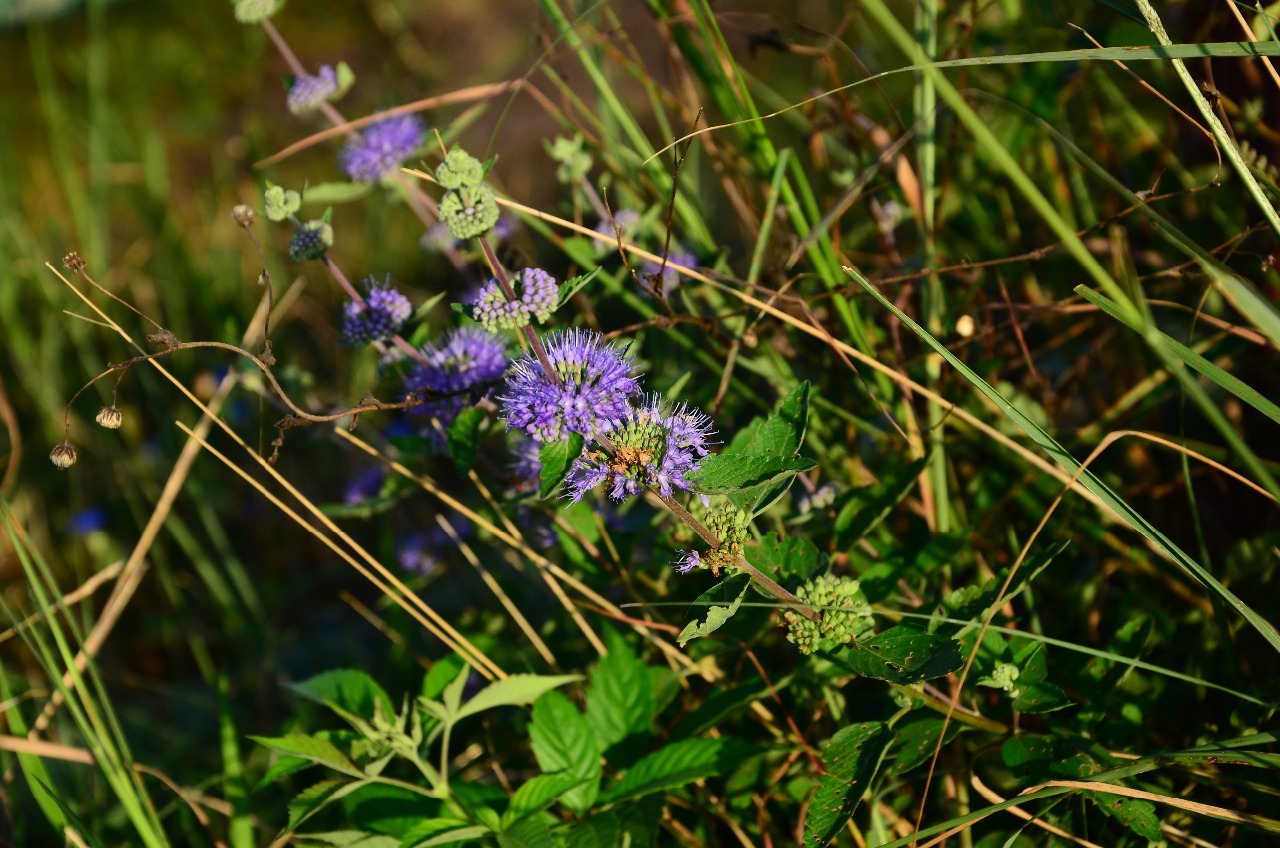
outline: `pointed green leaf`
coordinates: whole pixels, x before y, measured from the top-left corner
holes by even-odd
[[[322,673],[302,682],[290,684],[289,688],[299,695],[309,700],[329,706],[335,706],[345,711],[367,719],[372,718],[375,712],[375,704],[380,704],[384,715],[394,714],[394,708],[390,698],[377,682],[365,672],[353,669],[337,669]]]
[[[823,762],[825,773],[809,803],[805,826],[804,848],[814,848],[826,845],[844,825],[856,808],[869,783],[878,769],[885,751],[894,737],[892,732],[880,722],[868,722],[844,728],[835,734],[824,749]]]
[[[582,675],[547,675],[517,674],[490,684],[459,709],[456,714],[456,720],[499,706],[510,706],[528,704],[536,701],[544,694],[556,688],[582,679]]]
[[[820,569],[826,559],[808,537],[792,536],[780,540],[776,532],[770,531],[758,542],[748,543],[746,557],[751,564],[775,580],[791,578],[807,579]]]
[[[480,440],[482,436],[481,426],[487,414],[482,409],[473,406],[463,409],[449,425],[446,431],[447,448],[460,474],[465,474],[473,469],[477,461]]]
[[[623,638],[611,629],[605,632],[608,651],[591,674],[586,696],[586,718],[603,750],[607,751],[611,746],[634,733],[641,733],[649,729],[654,709],[653,695],[646,666],[635,654]]]
[[[597,266],[587,273],[568,279],[559,285],[557,309],[563,307],[574,294],[579,291],[598,275],[601,269]]]
[[[374,187],[374,183],[336,182],[325,182],[307,186],[302,197],[302,202],[309,206],[325,206],[350,202],[361,199],[369,195]]]
[[[717,739],[689,739],[667,745],[642,759],[629,769],[619,782],[601,798],[601,803],[614,804],[682,786],[688,783],[730,771],[757,751],[754,747],[731,737],[722,737]]]
[[[548,808],[569,791],[588,782],[591,778],[563,771],[552,774],[544,774],[533,777],[518,788],[511,798],[510,803],[502,818],[504,829],[526,816]]]
[[[541,482],[540,497],[545,500],[555,495],[566,478],[573,463],[581,453],[584,446],[584,439],[580,434],[574,433],[565,441],[545,443],[540,451],[541,473]]]
[[[567,808],[581,815],[592,807],[597,796],[602,772],[601,757],[602,749],[584,717],[566,697],[557,691],[551,691],[534,703],[529,731],[532,749],[539,766],[545,773],[563,772],[585,779],[584,784],[566,792],[562,801]]]
[[[682,647],[694,638],[704,637],[717,630],[735,614],[750,588],[750,578],[745,575],[734,575],[723,582],[703,593],[691,606],[690,611],[694,618],[682,630],[677,638],[678,644]],[[733,598],[727,605],[723,605],[723,601]]]
[[[813,468],[817,464],[809,458],[791,456],[717,455],[713,454],[703,458],[696,471],[686,476],[696,493],[703,494],[728,494],[776,483]]]
[[[250,736],[254,741],[278,753],[301,758],[312,763],[325,765],[343,773],[356,777],[363,777],[363,773],[340,751],[332,743],[316,737],[299,734],[292,734],[282,737],[266,737]]]
[[[963,665],[960,642],[953,639],[932,635],[908,625],[898,625],[866,640],[853,643],[837,656],[852,670],[863,676],[904,685],[940,677],[958,669]]]
[[[434,846],[448,845],[477,839],[492,832],[489,828],[479,825],[473,825],[464,820],[448,818],[433,818],[422,821],[403,836],[400,843],[400,848],[430,848]]]

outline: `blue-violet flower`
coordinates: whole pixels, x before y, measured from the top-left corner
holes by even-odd
[[[385,176],[394,174],[404,161],[410,158],[422,144],[426,133],[426,124],[417,115],[401,115],[388,118],[368,126],[358,138],[350,140],[342,150],[339,157],[340,167],[352,179],[358,182],[376,182]]]
[[[367,295],[363,304],[348,299],[343,307],[341,343],[346,346],[356,347],[388,339],[396,335],[412,313],[412,305],[404,295],[390,287],[389,278],[380,284],[371,277],[366,282]]]
[[[295,77],[287,95],[287,104],[290,111],[297,116],[316,110],[338,91],[338,79],[334,67],[324,64],[316,75],[305,74]]]
[[[650,395],[639,407],[629,410],[620,425],[609,434],[616,449],[611,456],[600,451],[588,450],[577,458],[566,479],[566,486],[575,503],[596,486],[608,482],[610,497],[619,501],[653,486],[663,497],[670,497],[674,489],[687,490],[691,487],[686,475],[695,469],[699,460],[708,453],[709,438],[712,434],[710,417],[683,404],[673,408],[664,403],[658,395]]]
[[[578,329],[549,333],[544,339],[547,356],[560,382],[554,384],[535,357],[527,355],[516,362],[506,384],[506,394],[499,396],[509,427],[522,429],[539,442],[563,440],[572,432],[589,437],[616,429],[631,410],[629,399],[639,391],[639,380],[634,376],[632,359],[622,350],[605,342],[599,333]]]
[[[500,338],[476,327],[463,327],[448,331],[444,338],[423,347],[424,360],[413,363],[403,379],[405,391],[409,396],[420,395],[429,401],[418,408],[422,413],[435,416],[446,425],[454,419],[466,403],[465,394],[470,390],[476,390],[501,378],[506,368],[506,347]],[[444,394],[449,396],[432,399],[434,394]]]

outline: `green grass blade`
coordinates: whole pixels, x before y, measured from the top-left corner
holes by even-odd
[[[248,792],[239,745],[239,736],[231,711],[226,678],[220,678],[218,684],[220,741],[223,763],[225,796],[232,809],[228,830],[228,838],[231,848],[254,848],[255,842],[253,827],[249,817]]]
[[[872,284],[851,268],[846,268],[846,273],[954,367],[976,388],[1002,410],[1016,425],[1065,470],[1077,475],[1081,483],[1119,516],[1201,584],[1218,595],[1257,630],[1269,644],[1280,653],[1280,634],[1252,609],[1113,492],[1088,469],[1084,469],[1074,457],[1046,432],[1029,419],[977,374],[970,369],[934,337],[884,297]]]

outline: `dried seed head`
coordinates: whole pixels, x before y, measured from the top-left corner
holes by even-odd
[[[243,228],[247,229],[253,226],[256,220],[256,212],[250,207],[243,204],[238,204],[233,209],[231,214],[236,223]]]
[[[101,426],[108,429],[118,429],[121,425],[123,421],[123,416],[121,411],[113,405],[111,406],[103,407],[96,416],[95,421]]]
[[[75,250],[63,257],[63,265],[65,269],[74,273],[80,273],[85,269],[86,264],[83,258]]]
[[[147,336],[147,341],[153,345],[167,350],[171,350],[179,347],[181,343],[173,333],[166,329],[161,329]]]
[[[64,442],[57,445],[50,453],[50,459],[57,468],[64,470],[68,468],[76,462],[77,456],[76,450],[69,442]]]

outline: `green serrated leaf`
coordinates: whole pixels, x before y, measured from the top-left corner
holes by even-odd
[[[460,474],[465,474],[474,468],[478,456],[480,439],[482,435],[481,426],[485,418],[485,412],[477,407],[468,407],[463,409],[449,425],[446,431],[446,441],[449,452]]]
[[[721,454],[704,457],[696,471],[686,477],[697,494],[726,494],[744,491],[778,482],[815,467],[816,463],[809,458],[787,456],[727,455]]]
[[[832,737],[823,752],[824,775],[809,802],[805,826],[804,845],[808,848],[826,845],[844,825],[856,808],[869,783],[874,776],[893,737],[892,732],[881,722],[868,722],[843,728]]]
[[[297,836],[298,845],[306,846],[317,843],[336,848],[399,848],[401,842],[400,838],[356,830],[335,831],[301,834]]]
[[[634,733],[646,732],[649,728],[654,710],[654,702],[647,667],[635,654],[623,638],[611,629],[605,632],[607,652],[592,673],[586,695],[586,719],[600,745],[601,750],[607,751],[611,746]]]
[[[322,808],[364,785],[368,785],[366,780],[353,782],[334,780],[326,780],[313,785],[305,789],[293,798],[288,805],[289,817],[285,832],[291,832]]]
[[[1154,844],[1160,843],[1163,839],[1155,804],[1148,800],[1108,795],[1100,792],[1088,791],[1082,794],[1093,800],[1099,809],[1143,838]]]
[[[520,786],[512,796],[509,806],[502,816],[503,830],[524,817],[548,809],[558,798],[575,788],[583,785],[593,778],[575,775],[566,771],[535,776]]]
[[[568,791],[563,796],[562,803],[569,809],[581,815],[591,808],[597,798],[602,770],[601,759],[602,749],[586,719],[566,697],[557,691],[551,691],[534,703],[529,731],[532,749],[539,766],[544,773],[567,773],[584,779],[584,784]]]
[[[545,500],[555,495],[559,490],[574,462],[581,453],[585,443],[582,435],[573,432],[566,441],[544,443],[540,451],[541,475],[540,497]]]
[[[497,840],[499,848],[554,848],[558,844],[552,835],[549,822],[543,817],[526,817],[509,828],[498,833]]]
[[[1019,695],[1013,702],[1014,709],[1030,714],[1042,714],[1073,706],[1074,702],[1069,698],[1061,688],[1054,684],[1046,681],[1025,685],[1019,680]]]
[[[465,820],[441,817],[428,819],[419,823],[401,838],[400,848],[428,848],[476,839],[492,832],[488,827],[473,825]]]
[[[810,398],[810,383],[804,380],[780,401],[774,413],[761,422],[758,418],[740,432],[723,451],[723,455],[781,456],[787,457],[796,455],[802,443],[807,427]]]
[[[516,674],[490,684],[471,699],[460,707],[456,714],[457,720],[495,707],[521,705],[535,702],[546,693],[556,688],[582,679],[582,675],[550,675]]]
[[[313,185],[308,185],[302,196],[302,203],[309,206],[327,206],[355,201],[368,196],[374,187],[374,183],[334,182],[324,182]]]
[[[681,648],[693,639],[706,636],[720,628],[735,614],[750,588],[750,579],[745,575],[735,575],[700,595],[691,607],[691,612],[694,617],[682,630],[676,639]],[[732,600],[726,605],[719,603],[732,596]]]
[[[365,672],[353,669],[338,669],[324,672],[307,680],[288,685],[295,693],[309,700],[329,706],[335,706],[345,711],[367,719],[374,717],[376,703],[382,705],[384,715],[394,714],[394,706],[390,698],[377,682]]]
[[[850,644],[838,656],[850,669],[863,676],[883,680],[901,685],[906,685],[942,676],[958,669],[963,665],[960,643],[953,639],[932,635],[908,625],[898,625],[867,640]]]
[[[599,274],[600,268],[596,267],[587,273],[570,278],[561,283],[558,290],[558,300],[557,309],[564,306],[575,293],[581,290]]]
[[[324,765],[346,774],[359,778],[364,776],[339,749],[326,740],[302,734],[292,734],[281,737],[268,737],[250,736],[254,741],[278,753],[301,758],[312,763]]]
[[[751,564],[776,580],[791,578],[807,579],[825,565],[825,558],[808,537],[790,536],[782,540],[772,530],[756,543],[747,544],[746,557]]]
[[[464,673],[468,666],[464,659],[457,654],[449,654],[433,663],[424,678],[420,695],[427,699],[438,699],[450,682],[454,681],[460,674]]]
[[[667,745],[642,759],[629,769],[619,782],[601,798],[601,803],[614,804],[669,790],[697,780],[728,772],[757,751],[754,747],[731,737],[722,737],[717,739],[689,739]]]
[[[898,747],[897,755],[889,772],[894,775],[903,775],[933,756],[944,722],[942,718],[926,717],[901,726],[897,730],[895,743]],[[958,722],[950,722],[947,726],[947,742],[951,741],[965,727]]]

